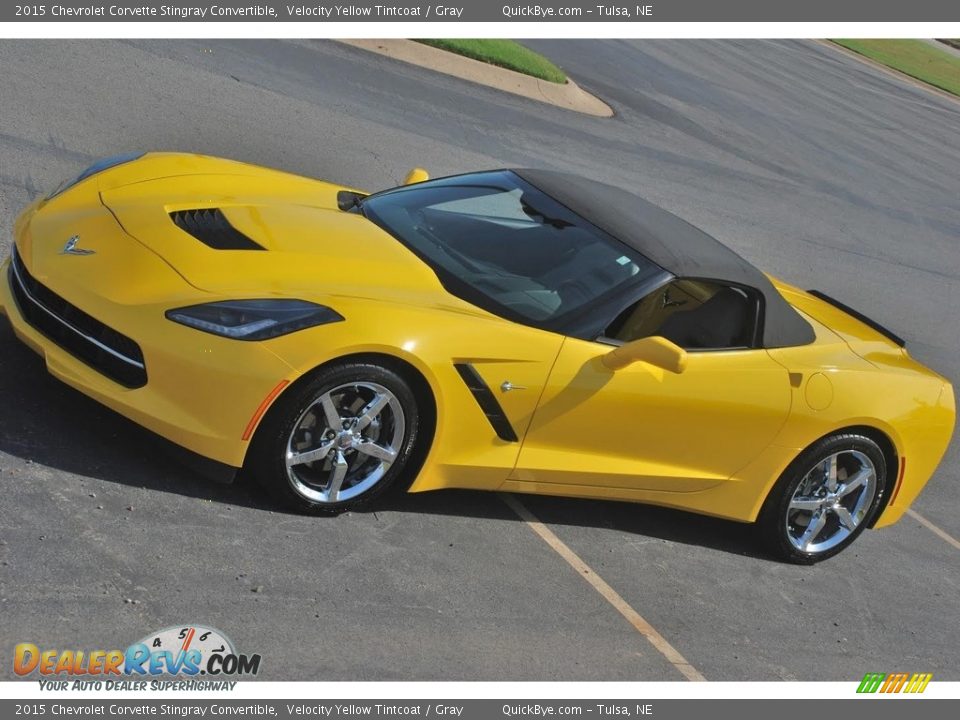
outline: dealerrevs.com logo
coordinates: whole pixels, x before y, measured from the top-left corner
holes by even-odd
[[[905,693],[912,694],[923,693],[933,676],[932,673],[866,673],[858,688],[856,693]]]
[[[118,676],[254,676],[259,672],[261,660],[260,654],[248,655],[237,653],[231,641],[221,631],[199,625],[170,627],[147,636],[123,650],[78,650],[40,649],[35,643],[18,643],[14,650],[14,672],[19,676],[26,676],[36,673],[43,677],[68,677],[72,679]]]

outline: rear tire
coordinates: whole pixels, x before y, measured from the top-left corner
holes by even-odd
[[[850,545],[868,525],[885,502],[887,470],[884,454],[875,441],[868,437],[852,433],[831,435],[818,441],[798,456],[784,472],[772,489],[758,518],[758,529],[762,545],[776,558],[793,564],[813,564],[834,556]]]
[[[309,514],[335,514],[366,505],[385,492],[405,474],[421,436],[421,416],[415,394],[405,379],[389,368],[369,362],[347,362],[323,368],[282,395],[263,420],[249,451],[249,469],[269,495],[287,507]]]

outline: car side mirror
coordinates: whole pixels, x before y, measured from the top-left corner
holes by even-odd
[[[687,359],[687,352],[672,342],[660,336],[652,336],[639,339],[626,343],[609,352],[601,358],[604,365],[614,371],[622,369],[636,362],[644,362],[667,371],[679,374],[685,370]]]
[[[408,185],[423,182],[429,179],[429,174],[424,168],[416,167],[411,169],[404,179],[402,185]]]

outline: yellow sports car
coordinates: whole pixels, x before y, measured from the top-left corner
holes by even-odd
[[[14,247],[3,268],[0,303],[19,338],[43,355],[52,375],[203,459],[207,471],[232,475],[243,467],[275,497],[306,512],[336,512],[368,502],[393,485],[415,492],[451,487],[625,500],[663,505],[756,524],[772,555],[807,564],[831,556],[850,544],[865,527],[895,523],[933,474],[949,442],[956,412],[951,384],[911,359],[897,336],[833,299],[770,279],[710,236],[627,191],[571,175],[539,170],[496,170],[431,180],[417,168],[402,186],[376,194],[236,162],[188,154],[149,153],[105,159],[27,208],[16,221]]]

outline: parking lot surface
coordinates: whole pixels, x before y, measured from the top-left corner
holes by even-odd
[[[14,215],[23,205],[99,157],[133,149],[170,149],[222,155],[375,190],[394,185],[416,164],[438,175],[504,166],[556,167],[627,186],[707,230],[762,268],[795,284],[822,289],[905,336],[911,353],[957,383],[960,378],[960,198],[960,105],[924,92],[818,43],[799,41],[531,41],[616,111],[614,119],[588,118],[327,41],[153,41],[0,41],[0,250],[7,252]],[[247,485],[213,485],[179,466],[149,434],[48,377],[39,358],[18,343],[0,319],[0,658],[0,677],[10,677],[13,644],[26,641],[53,648],[119,648],[169,625],[201,623],[222,629],[242,652],[263,654],[262,678],[277,680],[682,680],[678,668],[497,495],[454,491],[394,498],[372,511],[318,519],[284,513]],[[937,679],[960,680],[960,551],[910,516],[892,528],[866,534],[846,553],[812,568],[779,565],[755,553],[749,526],[637,505],[524,497],[523,505],[708,680],[855,680],[868,671],[931,671]],[[914,509],[950,537],[960,537],[960,452],[956,443]]]

